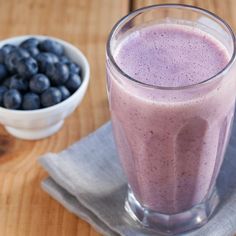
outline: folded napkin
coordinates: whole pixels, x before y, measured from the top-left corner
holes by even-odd
[[[67,209],[88,222],[96,229],[104,235],[113,236],[117,235],[128,236],[142,236],[147,235],[154,236],[161,235],[146,230],[139,224],[130,219],[124,209],[124,204],[127,188],[126,179],[121,169],[113,139],[112,131],[110,122],[109,122],[87,137],[82,139],[67,149],[58,154],[49,153],[40,158],[40,163],[50,176],[41,183],[44,190]],[[233,133],[221,171],[217,183],[221,199],[221,203],[213,216],[209,222],[201,228],[190,233],[187,233],[188,236],[233,236],[236,231],[236,124],[233,129]]]

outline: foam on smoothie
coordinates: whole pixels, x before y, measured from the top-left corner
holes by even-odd
[[[229,57],[225,48],[221,43],[207,33],[195,28],[187,26],[182,26],[175,24],[156,24],[158,25],[149,26],[133,32],[124,38],[115,52],[115,59],[119,67],[127,74],[133,78],[144,83],[160,86],[169,87],[176,87],[194,84],[201,82],[213,76],[223,69],[229,60]]]

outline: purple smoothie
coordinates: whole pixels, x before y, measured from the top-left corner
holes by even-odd
[[[223,159],[234,111],[235,84],[230,73],[223,83],[220,77],[213,82],[196,85],[185,89],[175,89],[177,87],[197,84],[215,75],[225,67],[229,60],[229,56],[225,47],[217,40],[203,31],[186,26],[178,26],[171,23],[140,28],[125,36],[119,44],[114,47],[114,58],[118,66],[130,77],[140,82],[150,85],[161,86],[162,88],[156,88],[138,83],[119,75],[108,65],[108,92],[114,132],[120,158],[132,190],[137,200],[144,206],[160,213],[171,214],[187,210],[205,199],[213,186]],[[162,87],[172,87],[168,91]]]

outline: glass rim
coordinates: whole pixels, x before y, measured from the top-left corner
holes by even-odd
[[[115,69],[126,78],[138,84],[146,87],[158,89],[163,90],[178,90],[191,88],[205,84],[216,80],[226,73],[234,62],[236,57],[236,39],[233,31],[229,24],[219,16],[212,12],[202,8],[190,5],[184,4],[154,4],[156,5],[152,5],[140,8],[136,10],[131,12],[120,19],[113,27],[108,37],[108,39],[106,45],[106,52],[107,56],[110,60]],[[111,44],[112,38],[117,28],[128,20],[133,18],[133,17],[138,15],[151,9],[166,8],[168,7],[171,8],[177,8],[188,9],[193,10],[197,12],[202,13],[211,17],[216,18],[217,22],[222,24],[226,27],[230,34],[233,44],[233,51],[229,61],[228,62],[221,70],[214,75],[200,82],[189,85],[173,87],[168,87],[148,84],[135,79],[130,76],[123,71],[117,64],[112,54],[111,49]]]

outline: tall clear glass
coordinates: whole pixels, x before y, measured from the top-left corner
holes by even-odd
[[[124,205],[130,216],[148,228],[168,233],[179,233],[199,227],[206,223],[213,212],[219,201],[215,184],[223,159],[230,135],[234,113],[236,88],[235,37],[231,29],[221,18],[206,10],[191,6],[174,4],[166,4],[164,5],[155,5],[137,10],[122,18],[113,28],[108,39],[106,52],[107,86],[113,129],[120,160],[128,180],[128,186],[127,199]],[[171,24],[187,25],[205,31],[224,45],[231,57],[225,68],[211,78],[196,84],[180,87],[164,87],[148,85],[132,78],[119,68],[114,57],[114,53],[116,49],[127,35],[148,25]]]

